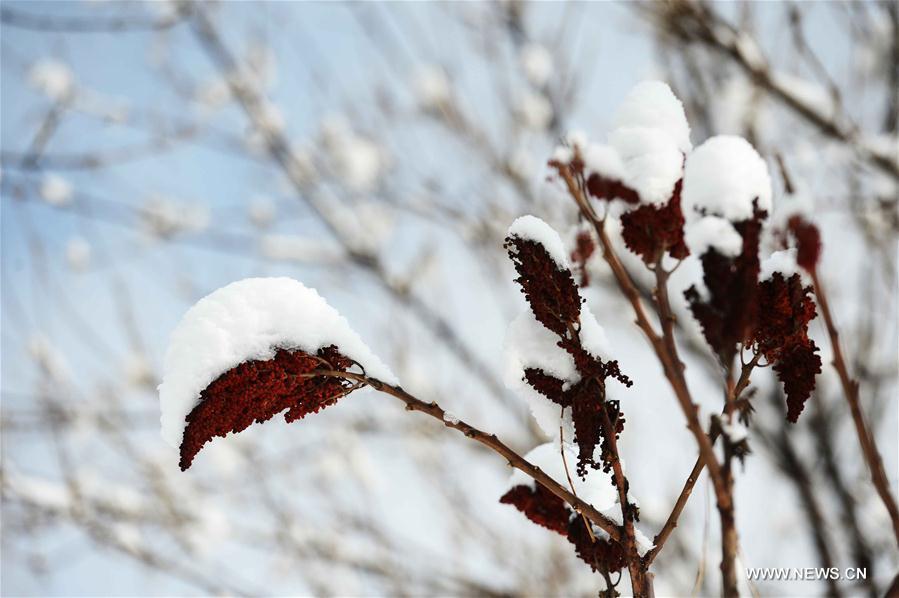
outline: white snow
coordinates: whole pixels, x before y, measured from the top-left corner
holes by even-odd
[[[544,221],[532,215],[526,215],[516,219],[508,229],[507,236],[514,237],[539,243],[544,247],[560,270],[570,269],[570,263],[563,243],[558,233]]]
[[[578,498],[591,505],[599,511],[603,511],[616,505],[617,491],[612,483],[611,475],[588,467],[586,478],[582,479],[576,474],[577,452],[574,447],[566,443],[562,445],[556,442],[550,442],[537,446],[524,456],[526,460],[539,468],[550,477],[566,489],[572,490],[567,477],[569,473],[573,483],[574,491]],[[509,487],[524,485],[534,488],[536,483],[534,479],[519,470],[515,470],[510,478]],[[563,462],[561,446],[565,447],[565,459]]]
[[[196,89],[193,95],[193,99],[207,109],[213,110],[224,106],[231,98],[231,89],[228,81],[221,77],[215,77],[205,82]]]
[[[675,185],[683,173],[683,154],[674,138],[664,129],[645,127],[623,127],[612,132],[610,136],[611,145],[617,150],[624,164],[627,175],[625,179],[626,184],[638,192],[643,203],[659,205],[666,202],[671,196]]]
[[[210,217],[208,206],[200,203],[191,203],[158,194],[154,194],[147,197],[139,209],[142,222],[148,233],[154,237],[167,238],[177,233],[189,231],[201,231],[208,225]]]
[[[263,130],[272,133],[279,133],[285,130],[286,120],[282,110],[276,105],[267,101],[260,103],[257,115],[257,119],[255,124]]]
[[[584,349],[593,357],[606,361],[610,360],[611,353],[608,340],[604,330],[592,313],[585,301],[581,306],[580,321],[581,326],[579,333],[581,343]]]
[[[4,495],[13,498],[24,500],[44,508],[62,512],[67,511],[71,508],[71,496],[66,486],[56,480],[21,473],[15,467],[7,466],[2,480]]]
[[[686,243],[693,255],[700,256],[707,252],[709,248],[713,248],[724,256],[733,258],[738,256],[742,253],[743,239],[729,220],[716,216],[705,216],[687,226],[685,233]]]
[[[66,259],[69,266],[75,271],[83,271],[87,269],[90,264],[91,252],[91,246],[83,237],[73,237],[68,242],[66,246]]]
[[[322,124],[321,138],[335,175],[339,176],[350,189],[360,193],[370,191],[375,187],[388,165],[388,156],[379,144],[355,132],[342,116],[333,116],[325,119]]]
[[[528,368],[538,368],[555,377],[574,384],[580,379],[572,356],[558,345],[559,337],[538,322],[530,309],[525,309],[509,325],[505,340],[505,379],[509,388],[514,388],[524,375],[524,370]]]
[[[580,130],[570,130],[566,135],[562,144],[555,147],[552,154],[553,160],[562,163],[570,163],[573,159],[576,152],[583,158],[588,146],[588,139],[585,133]]]
[[[707,213],[721,216],[733,222],[751,219],[753,212],[753,200],[758,198],[758,207],[770,213],[772,204],[771,182],[766,164],[749,142],[738,136],[716,136],[710,138],[689,155],[686,162],[682,198],[685,212],[699,212],[703,210]]]
[[[761,69],[765,67],[767,62],[760,48],[751,35],[743,30],[736,34],[735,46],[740,54],[750,66],[756,69]]]
[[[535,43],[530,43],[522,48],[519,57],[522,68],[529,82],[534,86],[541,87],[547,83],[552,74],[553,68],[553,58],[549,51],[542,45]]]
[[[619,107],[613,120],[613,129],[632,128],[649,128],[662,130],[674,141],[680,151],[685,154],[691,152],[690,130],[682,104],[666,83],[659,81],[644,81],[632,88]]]
[[[525,147],[516,147],[512,154],[507,160],[507,165],[510,171],[520,179],[529,180],[533,179],[539,171],[538,164],[531,153]]]
[[[774,252],[766,259],[762,261],[759,279],[764,280],[770,279],[775,272],[781,273],[786,279],[800,272],[796,259],[796,249],[788,249]]]
[[[256,226],[260,228],[265,228],[271,225],[274,219],[276,211],[274,203],[270,198],[263,196],[254,196],[249,203],[248,214],[251,222]]]
[[[290,160],[288,166],[291,177],[296,180],[304,184],[308,184],[317,180],[319,174],[312,156],[312,152],[305,147],[293,144],[290,149]]]
[[[317,264],[332,264],[340,260],[343,255],[342,249],[333,242],[325,239],[286,234],[263,234],[259,241],[259,252],[268,259]]]
[[[552,119],[553,113],[553,109],[548,99],[543,95],[539,93],[526,93],[519,100],[516,109],[516,113],[522,124],[529,129],[536,131],[542,131],[548,126]]]
[[[748,437],[748,430],[745,425],[744,425],[738,421],[729,422],[722,420],[721,424],[721,428],[724,434],[731,443],[738,443],[744,440]]]
[[[40,368],[45,377],[55,381],[65,381],[73,379],[73,370],[62,351],[47,336],[39,332],[31,335],[27,344],[28,353]]]
[[[559,163],[564,164],[570,163],[574,156],[574,152],[572,148],[560,145],[555,147],[552,154],[552,160]]]
[[[154,379],[153,370],[145,355],[139,351],[133,351],[128,353],[120,367],[124,373],[126,381],[130,384],[137,387],[144,386],[149,386]]]
[[[837,108],[833,97],[826,88],[813,81],[784,72],[775,72],[771,74],[773,83],[782,89],[787,90],[791,96],[810,109],[826,118],[833,118]]]
[[[637,551],[641,557],[645,556],[655,545],[640,529],[635,526],[634,529],[634,533]]]
[[[31,86],[54,101],[60,101],[70,96],[74,88],[74,76],[69,66],[64,63],[54,59],[42,59],[35,63],[28,71],[28,80]]]
[[[39,193],[41,197],[46,203],[57,207],[66,205],[71,202],[73,195],[73,189],[71,183],[63,177],[52,173],[44,176],[41,182]]]
[[[572,130],[567,133],[565,138],[567,146],[573,149],[579,150],[582,154],[588,145],[588,138],[585,132],[578,130]]]
[[[201,391],[223,373],[245,361],[272,359],[277,348],[302,350],[313,353],[325,346],[336,345],[341,353],[362,365],[368,375],[390,384],[398,384],[396,377],[371,351],[350,327],[347,321],[314,290],[293,279],[283,278],[253,278],[237,281],[215,291],[198,302],[186,313],[172,334],[164,362],[163,381],[159,386],[162,436],[171,446],[178,447],[182,438],[186,417],[198,402]]]
[[[569,133],[565,144],[554,149],[553,158],[561,163],[569,162],[576,151],[584,158],[586,174],[596,173],[624,183],[638,193],[642,203],[658,205],[670,200],[675,185],[683,175],[684,155],[691,151],[690,132],[682,105],[666,83],[655,81],[646,81],[635,86],[624,99],[614,118],[613,127],[608,136],[608,144],[588,144],[586,135],[578,132]]]
[[[451,98],[451,85],[444,69],[436,65],[426,65],[415,74],[413,85],[419,104],[425,109],[438,109],[448,104]]]
[[[445,410],[443,417],[444,422],[450,424],[455,425],[459,424],[460,420],[457,416],[450,412]]]
[[[573,424],[570,417],[570,408],[563,414],[560,406],[536,391],[523,379],[526,368],[539,368],[548,374],[572,384],[580,380],[574,361],[570,354],[558,346],[558,337],[537,321],[530,309],[526,309],[509,325],[504,344],[504,359],[503,380],[506,386],[525,399],[536,422],[549,438],[558,438],[560,423],[564,423],[564,436],[567,440],[573,438]]]
[[[620,155],[612,146],[606,144],[590,143],[583,152],[582,156],[587,177],[591,174],[595,173],[607,179],[622,181],[626,178],[626,174],[625,167]]]

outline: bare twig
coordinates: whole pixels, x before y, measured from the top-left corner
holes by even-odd
[[[404,403],[407,410],[420,412],[439,420],[447,427],[457,430],[467,437],[484,445],[506,459],[510,466],[521,471],[534,479],[559,498],[571,505],[574,510],[582,514],[608,534],[615,541],[622,541],[618,526],[610,519],[601,513],[596,508],[580,499],[537,467],[529,462],[497,438],[496,434],[489,434],[463,421],[447,415],[444,409],[435,402],[422,401],[401,388],[361,374],[334,370],[316,370],[312,373],[303,375],[308,377],[329,376],[366,384],[376,390],[394,397]]]
[[[839,341],[839,332],[832,317],[827,296],[815,268],[810,272],[814,289],[832,347],[833,355],[832,363],[838,374],[855,426],[857,436],[874,485],[890,516],[895,537],[899,543],[899,509],[890,489],[890,484],[874,437],[866,423],[859,398],[859,384],[849,374]]]

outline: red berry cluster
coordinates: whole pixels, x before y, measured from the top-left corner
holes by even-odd
[[[758,311],[757,297],[758,291],[758,278],[760,271],[759,248],[762,225],[767,213],[756,208],[752,218],[733,224],[743,240],[742,252],[734,258],[722,254],[710,247],[700,258],[703,269],[703,280],[709,296],[703,297],[695,285],[690,287],[685,294],[692,313],[701,326],[704,337],[723,365],[732,363],[739,343],[752,336]]]
[[[566,537],[573,544],[577,556],[589,565],[593,571],[601,571],[607,573],[621,569],[626,565],[624,551],[619,544],[590,534],[584,522],[566,503],[535,481],[534,488],[527,485],[519,485],[512,488],[500,499],[500,503],[513,505],[533,522]]]
[[[538,322],[558,337],[557,345],[570,354],[580,375],[580,381],[571,385],[537,368],[525,370],[525,379],[535,390],[564,409],[570,406],[575,429],[575,440],[579,449],[577,471],[582,476],[586,475],[586,466],[609,468],[607,439],[601,434],[603,418],[608,417],[615,434],[622,432],[624,420],[617,401],[606,399],[605,380],[613,378],[630,387],[633,383],[620,371],[617,360],[603,361],[583,348],[580,336],[581,296],[570,270],[556,263],[541,243],[513,236],[507,237],[505,245],[518,273],[516,280],[520,285],[527,301]],[[604,464],[597,462],[593,455],[598,444],[602,450]]]
[[[242,431],[255,422],[263,423],[286,409],[285,420],[291,422],[331,405],[354,388],[345,380],[333,377],[321,376],[309,377],[305,375],[318,369],[346,371],[354,362],[340,354],[335,345],[320,349],[315,356],[302,351],[277,350],[273,359],[247,361],[236,366],[221,375],[201,392],[200,401],[186,417],[187,423],[180,448],[180,466],[183,471],[189,468],[194,458],[206,443],[216,437]]]
[[[621,218],[623,238],[628,248],[643,259],[648,264],[652,264],[666,252],[675,259],[683,259],[690,254],[684,240],[684,218],[681,207],[682,179],[677,182],[668,201],[660,205],[648,204],[640,205],[640,197],[638,192],[621,181],[609,178],[594,172],[586,172],[584,162],[578,148],[574,147],[569,161],[552,160],[548,163],[562,178],[571,177],[591,198],[610,202],[614,200],[637,206],[623,214]]]
[[[621,217],[623,239],[628,249],[642,258],[645,263],[653,265],[665,251],[674,259],[682,259],[688,256],[689,252],[684,239],[684,227],[685,221],[681,208],[681,199],[682,179],[676,183],[671,196],[667,202],[659,206],[650,204],[642,205],[625,213]]]

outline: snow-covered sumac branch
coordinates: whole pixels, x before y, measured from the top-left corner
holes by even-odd
[[[809,218],[797,213],[770,223],[775,209],[767,164],[746,140],[731,136],[712,137],[694,150],[682,104],[664,83],[646,81],[632,90],[615,116],[607,143],[590,143],[584,134],[570,134],[548,161],[552,179],[571,195],[580,216],[571,248],[549,224],[531,215],[516,219],[504,241],[527,306],[509,326],[505,344],[505,383],[525,399],[547,441],[521,456],[494,435],[446,413],[439,405],[411,395],[333,308],[313,290],[287,278],[241,280],[212,293],[189,310],[173,334],[160,390],[163,436],[180,451],[180,467],[187,470],[206,443],[282,413],[288,423],[315,413],[362,387],[370,387],[490,448],[516,469],[500,502],[514,506],[534,523],[565,537],[578,557],[603,577],[605,595],[615,595],[621,571],[627,568],[632,592],[640,597],[653,594],[651,566],[672,533],[702,470],[709,472],[720,518],[722,594],[739,595],[734,463],[750,454],[749,435],[754,408],[750,386],[754,372],[770,365],[784,389],[787,419],[795,424],[812,394],[823,363],[808,326],[821,308],[862,447],[877,488],[890,513],[899,539],[899,515],[876,447],[862,417],[857,385],[849,376],[817,270],[822,248],[821,232]],[[641,519],[618,444],[626,424],[621,401],[638,399],[623,391],[632,386],[585,296],[599,254],[606,263],[660,365],[695,441],[698,458],[664,525],[651,541],[637,526]],[[721,370],[721,414],[703,418],[687,380],[676,336],[693,324]],[[653,283],[648,304],[620,253],[621,245],[634,255],[636,267],[648,270]],[[687,283],[672,295],[671,274],[689,261]],[[609,230],[620,230],[621,244]]]

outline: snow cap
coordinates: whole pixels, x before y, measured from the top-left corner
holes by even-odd
[[[507,230],[507,237],[517,237],[523,240],[532,241],[543,246],[560,270],[571,268],[564,245],[558,233],[544,221],[532,215],[526,215],[516,219]]]
[[[734,223],[753,218],[753,201],[757,199],[759,209],[771,212],[772,204],[772,193],[771,182],[766,163],[747,140],[737,136],[717,136],[710,138],[689,155],[686,162],[682,195],[684,213],[701,212],[718,215]]]
[[[163,382],[158,386],[160,397],[162,436],[171,446],[178,447],[182,440],[186,417],[198,403],[202,391],[222,374],[245,361],[272,359],[277,349],[295,349],[314,354],[320,348],[335,345],[341,353],[360,364],[367,375],[389,384],[398,384],[397,378],[364,343],[344,318],[315,291],[290,278],[249,278],[232,283],[209,294],[189,309],[171,335],[164,362]]]
[[[690,130],[682,103],[665,82],[650,80],[639,83],[633,87],[622,102],[613,118],[613,129],[630,128],[650,128],[664,130],[683,154],[691,152]]]
[[[724,256],[734,258],[742,254],[743,244],[743,239],[729,220],[716,216],[705,216],[688,226],[685,232],[685,240],[692,254],[700,256],[712,248]]]
[[[772,278],[774,273],[779,273],[785,278],[790,278],[792,275],[800,272],[796,259],[797,253],[796,249],[792,248],[773,252],[769,257],[762,261],[760,269],[759,280],[766,280]]]

